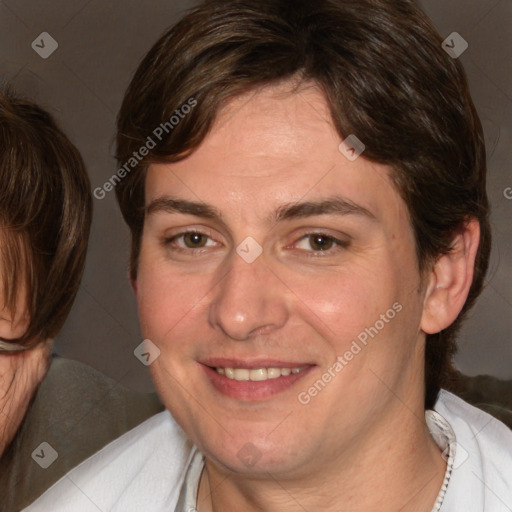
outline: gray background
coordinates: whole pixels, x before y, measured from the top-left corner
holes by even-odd
[[[89,171],[93,189],[101,186],[116,170],[112,146],[115,118],[124,91],[139,61],[161,33],[196,2],[190,0],[154,1],[128,0],[107,3],[100,0],[55,0],[44,2],[29,0],[0,0],[0,80],[7,80],[21,93],[35,100],[52,113],[82,153]],[[421,4],[437,26],[443,38],[456,31],[469,43],[469,48],[461,57],[468,74],[474,99],[483,122],[488,146],[489,177],[488,188],[493,208],[494,244],[486,288],[468,320],[459,340],[460,350],[455,363],[466,374],[485,373],[512,380],[512,200],[505,199],[504,190],[512,186],[512,139],[512,0],[423,0]],[[129,238],[111,191],[103,200],[94,199],[94,220],[85,275],[74,308],[56,343],[56,350],[60,355],[84,362],[133,389],[150,392],[152,386],[145,367],[134,357],[133,350],[141,342],[134,299],[127,277]],[[58,43],[58,49],[47,59],[42,59],[30,45],[43,32],[48,32]]]

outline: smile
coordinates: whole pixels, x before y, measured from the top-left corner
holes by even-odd
[[[305,370],[308,366],[301,366],[303,367],[289,368],[278,368],[274,367],[266,368],[249,369],[245,368],[227,368],[219,367],[215,368],[218,374],[222,375],[230,379],[238,381],[262,381],[274,379],[281,377],[289,376],[291,374],[297,374]]]
[[[219,359],[215,361],[211,360],[206,364],[200,364],[203,372],[214,389],[224,395],[237,400],[253,402],[264,401],[293,387],[317,366],[303,362],[290,363],[276,360],[259,361],[223,360]]]

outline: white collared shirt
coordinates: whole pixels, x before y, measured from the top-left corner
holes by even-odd
[[[29,512],[157,512],[190,512],[196,505],[197,488],[204,460],[166,410],[153,417],[108,445],[72,470],[24,511]],[[426,411],[426,421],[434,439],[443,451],[447,461],[446,476],[432,512],[512,512],[512,431],[496,419],[443,389],[440,394],[433,411]]]

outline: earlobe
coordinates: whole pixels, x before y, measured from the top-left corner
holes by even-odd
[[[424,300],[423,312],[421,322],[421,329],[428,334],[433,334],[445,329],[454,322],[463,307],[469,292],[473,279],[475,262],[480,236],[480,227],[477,219],[472,219],[466,223],[461,231],[454,237],[452,249],[448,254],[440,256],[430,273]]]

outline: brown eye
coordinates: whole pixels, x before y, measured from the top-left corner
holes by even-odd
[[[205,247],[208,241],[208,237],[200,233],[190,232],[191,233],[186,233],[182,235],[183,237],[183,241],[186,247],[191,249]]]
[[[334,241],[332,237],[326,235],[318,234],[312,234],[314,235],[309,235],[308,240],[311,247],[313,249],[316,251],[323,251],[331,249],[334,245]]]
[[[176,254],[201,255],[216,248],[220,245],[212,239],[210,235],[199,231],[183,231],[183,232],[167,238],[162,239],[162,244],[165,248],[165,250],[171,253]]]

